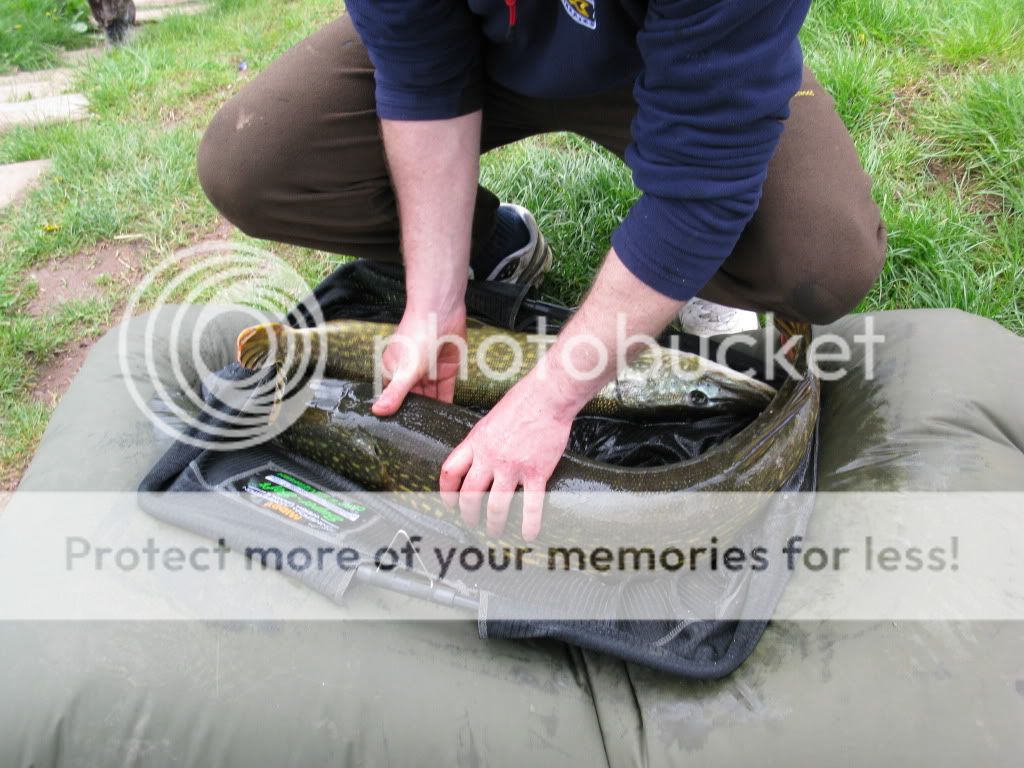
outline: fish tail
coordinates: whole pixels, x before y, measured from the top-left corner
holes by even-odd
[[[236,344],[236,354],[238,362],[248,370],[256,371],[279,361],[270,357],[272,349],[276,350],[279,357],[288,329],[279,323],[266,323],[244,329],[238,336]],[[284,371],[279,368],[274,374],[274,391],[268,418],[269,423],[273,423],[278,418],[285,393],[287,378]]]
[[[775,317],[775,326],[780,332],[788,336],[802,336],[806,339],[811,338],[811,328],[810,324],[803,321],[790,320],[786,318]]]
[[[274,385],[274,396],[268,416],[268,424],[274,424],[280,415],[285,394],[286,379],[279,370],[275,375]]]
[[[808,345],[812,337],[812,326],[806,322],[777,317],[774,320],[774,324],[779,333],[781,343],[785,344],[790,337],[801,337],[802,341],[793,349],[788,352],[787,357],[792,362],[796,362],[800,354],[806,353]]]
[[[285,329],[280,323],[268,323],[254,326],[244,329],[237,338],[236,347],[237,361],[248,370],[257,370],[276,361],[268,359],[273,346],[281,350],[281,342]]]

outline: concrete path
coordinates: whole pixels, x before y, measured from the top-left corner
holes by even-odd
[[[88,117],[88,100],[82,94],[68,94],[77,67],[86,60],[102,52],[101,47],[63,53],[60,58],[63,66],[55,69],[25,72],[0,77],[0,132],[15,126],[35,125],[57,122],[82,120]],[[0,211],[19,202],[53,165],[50,159],[43,159],[0,166]]]
[[[74,75],[74,68],[91,58],[101,55],[104,49],[97,47],[65,52],[60,57],[63,66],[57,69],[0,76],[0,132],[13,127],[83,120],[88,117],[88,100],[83,94],[67,94]],[[21,199],[52,165],[50,160],[33,161],[0,166],[0,209],[6,208]],[[176,14],[198,14],[208,9],[209,5],[201,0],[136,0],[138,23],[155,22]]]
[[[52,160],[37,160],[0,166],[0,210],[19,201],[39,180],[52,166]]]
[[[192,0],[188,2],[164,2],[159,4],[153,3],[137,4],[136,22],[140,24],[160,21],[174,15],[195,15],[208,10],[209,6],[205,3]]]
[[[16,126],[31,125],[83,120],[88,117],[88,99],[79,93],[52,96],[21,102],[0,104],[0,131]]]
[[[60,58],[61,62],[64,66],[71,67],[77,66],[90,59],[100,57],[106,49],[102,46],[96,46],[98,47],[86,48],[70,51],[66,51],[60,54]]]
[[[135,0],[136,9],[165,8],[174,6],[191,5],[197,4],[201,0]]]
[[[74,75],[74,70],[70,68],[55,69],[21,73],[13,75],[0,76],[0,103],[8,103],[28,100],[63,94],[67,92]]]

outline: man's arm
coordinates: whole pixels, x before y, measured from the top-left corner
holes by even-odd
[[[459,365],[458,349],[452,344],[441,346],[434,376],[430,370],[438,338],[447,335],[465,336],[465,301],[472,221],[478,182],[481,115],[479,111],[458,118],[428,121],[382,121],[385,149],[399,208],[407,299],[405,311],[396,333],[399,339],[388,346],[382,358],[382,370],[390,382],[373,406],[374,413],[385,416],[395,412],[410,391],[452,402]]]
[[[440,485],[451,503],[458,497],[466,523],[477,523],[482,492],[491,489],[487,513],[489,534],[502,530],[516,484],[525,487],[523,536],[536,536],[540,524],[542,491],[566,443],[571,419],[614,373],[612,363],[620,357],[615,341],[618,316],[625,318],[627,334],[657,334],[684,302],[695,295],[725,261],[757,206],[767,167],[788,113],[788,102],[800,83],[801,55],[797,35],[810,0],[773,0],[757,3],[727,2],[719,0],[651,0],[637,43],[645,65],[635,89],[638,110],[632,126],[634,141],[626,150],[626,160],[643,195],[613,235],[611,251],[586,302],[549,352],[548,362],[526,377],[481,421],[445,464]],[[583,382],[568,376],[566,368],[587,369],[589,346],[574,343],[583,333],[605,344],[609,361],[602,375]]]
[[[381,120],[386,154],[399,207],[402,247],[406,270],[407,305],[398,336],[406,342],[389,345],[383,356],[384,373],[391,381],[374,407],[381,416],[395,411],[409,390],[451,401],[458,364],[457,349],[451,345],[441,348],[434,376],[427,375],[433,343],[438,336],[465,334],[464,294],[467,276],[471,225],[477,186],[482,96],[479,25],[463,0],[349,0],[346,6],[374,64],[376,107]]]
[[[523,537],[530,541],[540,533],[544,488],[565,448],[573,418],[616,373],[617,360],[627,358],[632,350],[620,348],[620,340],[635,336],[655,336],[662,331],[684,302],[665,296],[638,279],[623,265],[614,249],[609,252],[585,301],[537,366],[515,386],[476,426],[442,466],[440,485],[445,499],[451,506],[458,502],[465,523],[472,527],[478,524],[483,494],[490,490],[486,514],[488,535],[495,536],[503,531],[514,492],[520,486],[524,488]]]
[[[624,155],[642,195],[612,235],[612,244],[625,266],[647,284],[676,299],[687,300],[696,295],[729,256],[758,205],[768,166],[789,112],[789,102],[801,82],[801,53],[797,35],[811,0],[765,0],[761,2],[728,2],[724,0],[649,0],[645,22],[636,39],[644,65],[634,90],[637,111],[630,130],[634,139]]]

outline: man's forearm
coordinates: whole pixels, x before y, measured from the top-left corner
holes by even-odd
[[[639,280],[624,266],[613,248],[607,256],[586,298],[544,358],[542,374],[548,383],[552,407],[558,412],[573,416],[616,374],[618,362],[643,346],[642,341],[622,350],[623,342],[633,336],[651,337],[659,335],[685,302],[665,296]]]
[[[459,311],[463,305],[467,277],[472,223],[478,183],[481,113],[476,112],[458,118],[434,121],[382,121],[385,150],[399,207],[403,255],[406,271],[407,301],[406,311],[425,317],[431,313]]]

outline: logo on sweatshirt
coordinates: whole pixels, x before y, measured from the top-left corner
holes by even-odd
[[[597,24],[596,17],[595,0],[562,0],[563,6],[570,17],[577,23],[589,29],[596,29]]]

